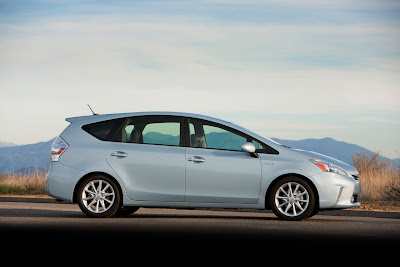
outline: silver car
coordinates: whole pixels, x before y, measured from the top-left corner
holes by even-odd
[[[78,203],[82,211],[90,217],[109,217],[117,214],[128,215],[143,207],[216,208],[237,208],[270,209],[280,218],[286,220],[301,220],[314,215],[320,210],[355,207],[361,205],[356,201],[360,191],[357,170],[348,164],[320,154],[290,148],[233,123],[207,116],[187,113],[167,112],[142,112],[132,113],[74,117],[65,119],[71,124],[55,139],[51,149],[51,167],[46,178],[46,190],[47,194],[58,199]]]

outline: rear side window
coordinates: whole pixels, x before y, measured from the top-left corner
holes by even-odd
[[[143,137],[143,144],[155,144],[168,145],[179,146],[180,138],[180,122],[162,122],[160,123],[151,123],[147,124],[142,133]]]
[[[125,118],[121,118],[119,119],[109,120],[95,123],[89,124],[82,126],[82,129],[94,137],[103,141],[112,141],[115,135],[125,120]]]
[[[116,142],[145,144],[157,145],[180,146],[182,143],[181,127],[182,129],[182,118],[178,117],[156,115],[158,116],[141,116],[129,118],[113,140]]]

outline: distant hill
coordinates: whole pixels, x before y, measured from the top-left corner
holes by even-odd
[[[46,170],[50,167],[50,148],[54,139],[44,142],[34,144],[9,147],[0,147],[0,173],[11,172],[28,172],[35,169]],[[352,155],[358,152],[364,152],[368,154],[373,154],[375,153],[362,147],[354,144],[338,141],[331,138],[298,140],[298,141],[273,138],[276,141],[282,144],[295,148],[317,152],[340,160],[351,164],[352,160]],[[174,144],[179,142],[177,137],[169,136],[165,136],[165,140],[166,144]],[[148,134],[146,138],[157,139],[162,138],[153,134]],[[396,167],[400,165],[400,158],[392,161]],[[381,160],[391,160],[382,156],[381,156]]]
[[[1,142],[0,140],[0,147],[5,147],[18,146],[16,144],[7,142]]]
[[[47,170],[50,166],[50,151],[51,145],[54,139],[45,142],[41,142],[33,144],[26,145],[22,145],[10,147],[0,147],[0,173],[9,172],[27,172],[31,171],[35,169],[43,170]]]

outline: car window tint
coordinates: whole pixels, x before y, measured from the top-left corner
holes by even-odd
[[[254,145],[256,149],[257,154],[258,153],[262,153],[267,151],[267,147],[266,145],[259,142],[255,140],[252,140],[252,142]]]
[[[191,147],[219,149],[241,151],[241,145],[247,141],[246,138],[237,134],[227,130],[219,127],[215,125],[204,124],[199,120],[191,119],[189,125]]]
[[[206,140],[207,146],[209,148],[220,149],[233,150],[240,151],[241,149],[241,145],[246,142],[246,138],[243,137],[223,129],[217,127],[206,125],[204,125],[204,132]]]
[[[111,141],[125,119],[121,118],[122,119],[117,119],[104,121],[95,123],[89,124],[82,126],[82,129],[98,139],[102,140],[103,141]]]
[[[122,138],[121,142],[130,143],[149,144],[164,145],[179,146],[180,144],[181,134],[180,136],[181,126],[180,119],[176,117],[160,116],[144,116],[142,117],[134,117],[130,118],[126,124],[122,128],[121,132]],[[119,139],[114,141],[120,141]]]
[[[151,123],[146,125],[142,133],[143,137],[143,143],[148,144],[153,144],[170,145],[179,146],[180,136],[180,123],[174,122],[164,122],[162,123]]]

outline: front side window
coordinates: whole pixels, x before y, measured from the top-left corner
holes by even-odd
[[[127,143],[150,144],[160,145],[179,146],[181,142],[181,123],[180,118],[176,117],[162,116],[143,116],[141,117],[133,117],[129,119],[122,128],[120,137],[122,142]]]
[[[257,153],[275,154],[279,154],[278,151],[265,144],[260,142],[245,134],[225,126],[210,122],[198,119],[190,118],[189,121],[189,135],[190,133],[189,143],[190,147],[197,148],[202,148],[217,149],[237,151],[241,151],[241,145],[246,142],[251,142],[254,144]]]
[[[194,119],[190,119],[189,125],[190,137],[190,146],[197,148],[205,148],[218,149],[240,151],[243,143],[247,142],[246,138],[224,128],[200,120]]]

